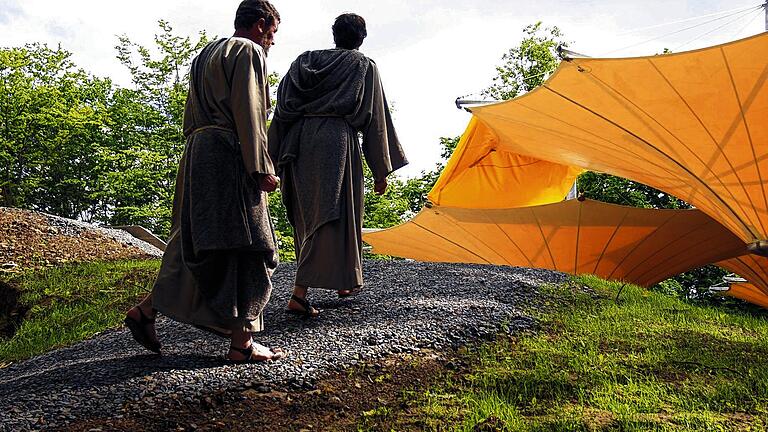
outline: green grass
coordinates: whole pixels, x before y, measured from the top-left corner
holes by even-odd
[[[27,272],[12,276],[2,276],[2,280],[20,291],[19,304],[28,310],[24,319],[11,338],[0,338],[0,365],[31,357],[58,347],[69,345],[90,337],[108,328],[118,326],[122,321],[126,310],[149,292],[159,267],[159,261],[124,261],[120,262],[95,262]]]
[[[762,431],[768,429],[768,320],[762,317],[716,307],[696,306],[671,297],[630,286],[623,289],[619,302],[615,302],[618,285],[590,277],[579,277],[568,286],[547,288],[550,305],[538,316],[543,326],[543,331],[513,339],[505,339],[473,349],[462,355],[470,370],[461,378],[447,376],[444,383],[424,394],[402,396],[410,407],[408,424],[413,424],[415,414],[426,429],[472,431],[586,431],[607,430],[628,431],[749,430]],[[596,291],[589,295],[572,288],[587,285]]]

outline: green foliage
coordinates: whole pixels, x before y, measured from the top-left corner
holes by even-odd
[[[278,243],[279,256],[281,262],[291,262],[296,260],[296,254],[293,236],[293,229],[288,220],[287,211],[282,202],[282,198],[280,189],[268,194],[268,198],[269,210],[273,224],[273,226]]]
[[[135,89],[117,88],[110,80],[93,77],[72,64],[69,51],[33,43],[22,48],[0,48],[0,161],[6,169],[0,171],[0,206],[18,207],[47,212],[67,217],[114,225],[141,224],[163,236],[169,232],[171,203],[178,161],[183,148],[182,119],[187,90],[186,75],[192,57],[208,40],[203,32],[193,44],[192,38],[175,36],[168,22],[159,21],[161,32],[154,38],[159,57],[155,58],[152,49],[135,44],[126,36],[120,36],[117,57],[132,73]]]
[[[364,186],[365,190],[364,199],[364,224],[366,228],[387,228],[401,223],[410,218],[413,214],[410,210],[408,198],[403,194],[403,182],[396,178],[389,178],[387,190],[383,195],[379,195],[374,192],[374,181],[373,176],[368,166],[364,162]]]
[[[497,100],[509,100],[522,93],[527,92],[541,85],[546,79],[557,67],[561,59],[557,50],[558,46],[567,47],[568,43],[564,39],[564,35],[557,26],[542,27],[542,21],[527,26],[523,29],[524,37],[519,45],[512,48],[502,56],[502,64],[496,67],[497,76],[493,78],[493,84],[481,93],[485,96],[489,96]]]
[[[643,184],[607,174],[589,171],[579,176],[577,180],[580,192],[585,198],[632,207],[666,209],[687,209],[691,207],[688,203]]]
[[[70,60],[71,54],[60,48],[54,50],[39,44],[31,44],[21,48],[0,49],[0,159],[4,168],[0,173],[0,206],[24,207],[71,217],[89,217],[90,201],[98,183],[98,148],[104,140],[103,128],[111,84],[109,80],[97,79],[76,68]]]
[[[444,168],[447,161],[450,157],[458,144],[460,137],[449,138],[447,137],[440,137],[441,153],[441,159],[432,171],[422,171],[419,177],[408,179],[400,183],[400,195],[407,201],[410,212],[409,216],[414,215],[420,211],[426,202],[429,191],[433,188]]]
[[[28,311],[24,320],[11,338],[0,338],[0,363],[20,360],[40,354],[55,348],[72,344],[88,338],[106,329],[119,325],[124,317],[124,311],[134,305],[150,291],[159,267],[159,261],[95,262],[27,272],[19,275],[3,276],[1,281],[17,288],[20,292],[19,306]]]
[[[99,198],[105,202],[104,206],[108,211],[107,217],[110,224],[142,224],[163,236],[169,233],[172,198],[178,164],[184,145],[182,126],[184,108],[187,96],[188,78],[187,74],[193,57],[209,40],[205,32],[200,32],[195,42],[191,38],[174,35],[172,27],[162,19],[159,23],[161,32],[155,36],[154,55],[152,49],[132,42],[126,35],[120,36],[116,47],[118,60],[130,71],[135,88],[131,90],[123,89],[116,91],[110,108],[112,131],[109,144],[109,154],[104,155],[106,177],[102,194]]]
[[[498,430],[540,431],[669,430],[764,430],[768,424],[768,315],[693,305],[634,286],[624,287],[618,304],[615,300],[619,285],[591,277],[580,277],[563,286],[541,288],[546,294],[547,307],[535,309],[544,330],[512,339],[506,338],[469,350],[453,363],[467,364],[460,377],[450,373],[439,385],[420,395],[404,395],[403,405],[411,407],[406,418],[381,418],[386,425],[422,424],[432,429],[441,427],[459,431]]]

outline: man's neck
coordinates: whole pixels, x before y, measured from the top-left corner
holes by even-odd
[[[233,35],[232,37],[236,37],[245,38],[250,40],[254,42],[257,42],[253,37],[250,32],[243,30],[236,30]]]

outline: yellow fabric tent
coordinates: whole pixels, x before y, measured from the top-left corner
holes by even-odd
[[[737,274],[749,282],[745,283],[732,284],[726,294],[764,307],[768,307],[768,258],[750,254],[718,262],[717,265]]]
[[[684,271],[745,253],[744,243],[714,220],[698,210],[659,210],[628,207],[592,201],[570,200],[553,204],[513,209],[467,209],[435,206],[424,209],[410,222],[387,230],[364,234],[364,240],[373,247],[373,252],[427,261],[479,263],[544,268],[576,274],[594,274],[602,277],[648,286]]]
[[[552,203],[563,200],[577,177],[584,170],[508,152],[499,147],[499,141],[495,133],[484,123],[473,117],[437,182],[427,197],[432,203],[442,206],[470,208],[512,208]]]
[[[573,273],[588,273],[647,286],[683,271],[746,254],[748,246],[755,253],[768,255],[768,197],[763,178],[768,169],[768,33],[722,45],[679,54],[619,59],[575,59],[563,62],[546,84],[514,100],[472,108],[472,120],[428,199],[437,206],[424,209],[414,220],[392,229],[363,236],[376,252],[422,260],[502,264],[547,268]],[[582,168],[605,172],[650,185],[695,205],[699,210],[684,211],[633,209],[594,202],[560,202]],[[750,287],[737,287],[731,292],[757,304],[768,303],[768,289],[742,263],[739,273],[754,284]]]
[[[615,59],[575,59],[563,62],[549,80],[537,89],[510,101],[472,108],[472,113],[496,135],[496,148],[562,165],[578,167],[613,174],[652,186],[689,202],[718,221],[748,244],[768,239],[768,197],[764,185],[764,176],[768,175],[768,64],[768,33],[718,46],[677,54]],[[762,253],[768,252],[767,248],[755,243]]]
[[[768,309],[768,296],[761,290],[754,285],[749,283],[740,283],[736,284],[732,284],[725,294],[748,302]]]
[[[768,258],[749,254],[726,260],[716,263],[717,265],[726,269],[731,272],[735,273],[747,280],[752,284],[768,298]]]

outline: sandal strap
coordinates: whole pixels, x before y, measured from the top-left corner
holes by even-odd
[[[292,295],[291,299],[296,302],[305,309],[305,313],[308,315],[312,315],[312,310],[313,308],[309,301],[305,298],[299,297],[295,295]]]
[[[230,349],[238,352],[245,356],[245,360],[249,360],[252,356],[254,351],[253,343],[246,348],[241,348],[233,346],[230,345]]]

